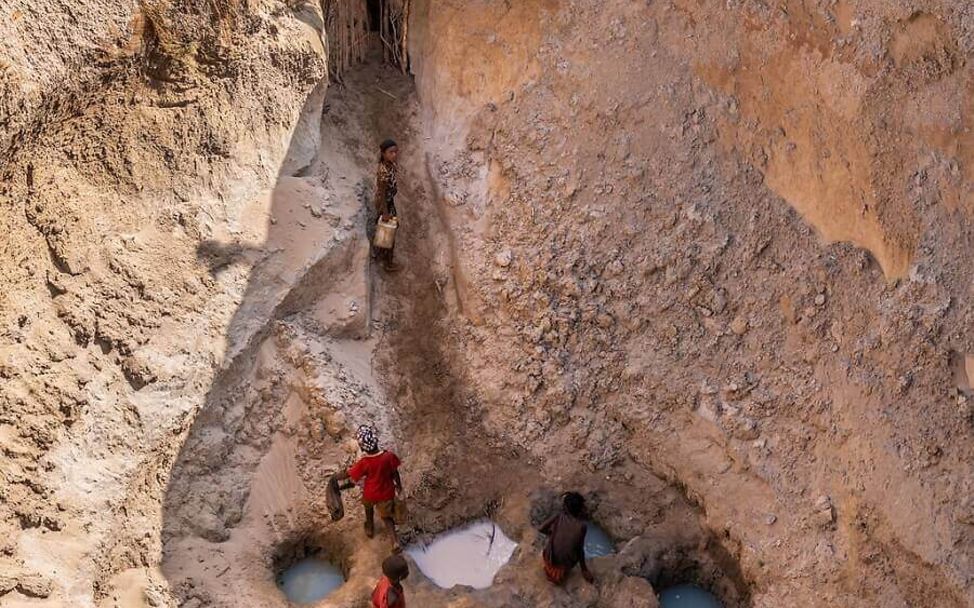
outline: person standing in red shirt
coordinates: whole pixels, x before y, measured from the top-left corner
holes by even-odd
[[[374,513],[377,512],[389,531],[393,541],[393,552],[399,551],[400,547],[396,527],[398,501],[395,496],[402,492],[402,483],[398,469],[401,463],[398,457],[391,451],[379,449],[378,435],[374,427],[362,424],[358,429],[356,435],[360,448],[365,454],[353,466],[337,475],[337,480],[348,479],[358,483],[364,479],[362,499],[365,511],[365,534],[371,539],[374,535]]]
[[[404,589],[401,583],[409,574],[408,562],[400,555],[395,554],[386,558],[382,564],[383,577],[378,582],[372,593],[372,608],[406,608]]]

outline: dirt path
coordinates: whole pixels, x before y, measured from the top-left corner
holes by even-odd
[[[403,269],[392,276],[373,265],[373,318],[379,329],[379,344],[375,356],[375,372],[386,389],[398,423],[400,448],[410,472],[423,471],[418,475],[406,473],[410,497],[415,507],[412,520],[418,530],[433,531],[491,510],[514,482],[522,483],[530,464],[496,438],[488,438],[478,420],[480,408],[464,388],[464,371],[456,366],[458,342],[452,335],[446,293],[453,288],[451,242],[439,217],[436,185],[430,183],[419,121],[419,112],[412,81],[389,68],[370,64],[349,77],[343,95],[354,96],[366,113],[365,121],[376,143],[390,136],[401,148],[402,173],[397,204],[402,220],[395,256]],[[504,471],[520,471],[515,475],[497,474]]]

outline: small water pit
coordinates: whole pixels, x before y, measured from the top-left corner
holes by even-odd
[[[344,585],[346,578],[342,567],[336,564],[342,563],[343,545],[339,540],[308,536],[299,536],[297,540],[284,543],[279,547],[272,561],[278,587],[292,605],[300,605],[313,604],[322,600]]]
[[[660,593],[659,600],[660,608],[721,608],[721,604],[712,593],[694,585],[684,584],[667,588]]]
[[[517,545],[494,522],[484,519],[440,534],[427,544],[419,543],[410,546],[405,550],[422,572],[439,587],[448,589],[458,585],[463,585],[478,589],[486,589],[492,584],[496,574],[510,559]]]
[[[615,553],[615,547],[614,543],[605,531],[595,523],[591,521],[587,523],[587,529],[584,544],[584,551],[586,559],[606,556]]]
[[[345,578],[341,570],[336,566],[322,559],[314,557],[308,557],[297,562],[281,573],[278,578],[278,585],[290,602],[297,604],[310,604],[322,600],[345,583]]]

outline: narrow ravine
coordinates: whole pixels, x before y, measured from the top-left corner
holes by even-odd
[[[0,449],[0,606],[103,608],[286,608],[288,593],[324,607],[362,608],[392,546],[385,534],[365,538],[360,488],[345,493],[346,517],[332,522],[324,497],[328,479],[360,457],[354,429],[368,422],[401,458],[407,508],[399,532],[415,568],[406,586],[410,605],[456,608],[657,608],[713,595],[723,608],[974,606],[974,268],[967,260],[974,247],[974,3],[953,0],[691,1],[557,0],[148,0],[139,2],[15,0],[0,13]],[[546,538],[538,531],[572,490],[588,503],[594,585],[574,571],[564,586],[549,586],[538,562]],[[383,273],[369,257],[378,145],[389,137],[401,148],[399,273]]]
[[[436,185],[432,183],[412,80],[377,62],[363,65],[328,92],[322,116],[322,146],[317,158],[296,176],[282,176],[272,196],[269,223],[277,244],[251,279],[253,297],[266,298],[268,278],[278,289],[282,274],[266,275],[282,258],[295,264],[291,286],[252,348],[244,350],[216,382],[174,468],[167,499],[163,571],[185,602],[237,606],[243,597],[266,606],[284,606],[284,594],[274,583],[291,564],[310,557],[338,565],[347,582],[327,596],[325,605],[352,605],[369,591],[389,544],[381,535],[369,542],[362,534],[356,491],[348,495],[346,519],[332,524],[323,508],[326,477],[356,456],[351,434],[357,424],[372,423],[379,427],[384,444],[401,455],[410,515],[400,530],[407,542],[421,542],[456,526],[489,517],[521,548],[497,574],[494,586],[469,593],[484,606],[530,606],[544,596],[564,592],[541,585],[536,563],[537,519],[552,508],[563,485],[540,478],[541,467],[507,437],[490,434],[481,423],[482,407],[468,387],[458,329],[465,321],[461,308],[450,301],[457,274]],[[377,142],[389,137],[398,140],[402,152],[399,206],[402,222],[396,253],[403,270],[391,275],[370,262],[366,238]],[[665,521],[676,531],[694,530],[697,514],[659,481],[652,493],[667,496]],[[444,590],[417,572],[409,590],[421,605],[441,605]],[[623,505],[644,500],[635,488],[605,498],[607,525],[629,512]],[[595,492],[601,484],[599,477],[580,470],[569,483]],[[611,566],[619,556],[600,557],[610,581],[623,575]],[[307,263],[293,255],[306,250]]]
[[[505,446],[502,438],[490,438],[479,423],[479,405],[465,389],[464,370],[456,349],[462,347],[451,334],[453,319],[447,301],[456,286],[449,228],[443,224],[437,187],[431,181],[413,81],[385,67],[367,66],[349,77],[349,95],[356,88],[375,142],[390,137],[400,142],[402,173],[399,206],[402,222],[395,255],[404,268],[392,276],[373,266],[374,316],[381,328],[375,369],[399,418],[398,437],[415,470],[428,470],[415,490],[417,499],[439,505],[435,516],[419,513],[420,518],[431,518],[424,526],[436,529],[455,519],[474,517],[508,489],[505,485],[530,479],[530,463],[522,462],[513,446]],[[520,471],[524,479],[496,477],[493,470]],[[457,497],[464,505],[452,513],[443,507]],[[467,483],[464,478],[481,480],[478,484]]]

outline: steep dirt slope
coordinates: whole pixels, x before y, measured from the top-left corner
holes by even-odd
[[[45,598],[50,605],[88,606],[113,601],[111,578],[120,571],[135,568],[150,599],[158,597],[159,506],[171,463],[226,347],[245,336],[225,336],[226,328],[250,270],[264,252],[233,244],[265,230],[267,216],[249,203],[286,164],[302,166],[315,146],[316,129],[291,139],[302,112],[318,116],[326,64],[315,6],[289,8],[281,3],[57,3],[5,3],[0,21],[0,198],[3,241],[0,257],[0,376],[0,441],[3,451],[0,481],[0,604],[15,606]]]
[[[974,606],[972,411],[964,362],[972,347],[970,291],[970,90],[974,13],[959,3],[789,2],[435,2],[416,5],[412,62],[437,148],[430,170],[444,185],[443,207],[455,244],[456,330],[489,424],[535,453],[572,452],[591,467],[608,470],[634,462],[682,485],[736,552],[759,606]]]

